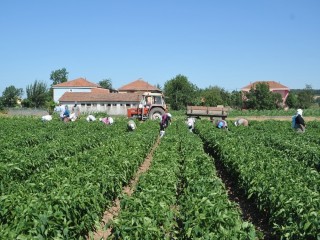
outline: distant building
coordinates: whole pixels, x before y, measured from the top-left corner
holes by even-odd
[[[252,87],[254,90],[255,88],[255,86],[259,83],[267,83],[269,86],[269,90],[272,92],[281,94],[283,103],[282,101],[283,106],[285,106],[285,103],[289,93],[290,89],[287,87],[277,82],[273,81],[257,81],[253,83],[252,83],[242,88],[241,89],[242,92],[245,93],[250,91]]]
[[[148,83],[141,79],[139,79],[134,81],[119,88],[118,91],[120,93],[141,93],[146,92],[159,93],[163,92],[160,89]]]
[[[64,93],[69,92],[82,92],[80,93],[87,92],[91,92],[92,89],[96,89],[98,88],[103,89],[102,87],[97,84],[90,82],[83,78],[79,78],[74,80],[73,80],[54,85],[52,88],[53,88],[53,100],[56,102],[58,102],[60,98]]]
[[[64,105],[68,105],[70,107],[77,103],[80,108],[80,111],[85,113],[104,112],[110,115],[127,115],[127,108],[136,107],[138,106],[142,93],[148,90],[150,92],[161,92],[159,89],[141,80],[138,80],[119,88],[119,93],[112,93],[107,89],[103,89],[98,84],[92,83],[83,78],[79,78],[74,80],[59,84],[53,86],[55,100]]]

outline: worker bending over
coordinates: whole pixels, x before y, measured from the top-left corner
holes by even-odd
[[[292,117],[292,125],[294,129],[298,132],[302,133],[305,132],[306,125],[304,120],[302,116],[303,112],[303,110],[302,109],[298,109],[296,113],[297,114]]]
[[[194,131],[195,118],[191,117],[190,116],[187,120],[187,123],[189,131],[192,132]]]
[[[170,123],[171,125],[172,115],[170,113],[166,113],[161,116],[160,125],[160,137],[163,137],[165,133],[165,128],[167,128]]]
[[[216,124],[216,127],[220,129],[228,130],[227,122],[224,120],[218,120]]]
[[[234,123],[235,126],[248,126],[248,124],[249,124],[247,119],[241,118],[239,119],[237,119]]]
[[[88,115],[86,119],[88,121],[86,122],[96,121],[96,117],[92,115]]]
[[[115,122],[114,121],[112,117],[106,117],[104,118],[100,118],[99,121],[102,122],[107,125],[111,125]]]
[[[50,115],[44,115],[46,116],[42,116],[41,120],[44,122],[47,122],[52,120],[52,116]]]
[[[136,128],[136,124],[133,120],[129,120],[128,125],[127,123],[127,127],[128,131],[134,131]]]

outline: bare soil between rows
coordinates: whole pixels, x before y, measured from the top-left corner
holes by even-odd
[[[269,218],[266,211],[259,211],[256,206],[256,205],[252,200],[248,199],[243,190],[238,187],[237,182],[237,177],[228,172],[219,159],[219,156],[213,156],[206,147],[204,142],[204,149],[206,153],[214,158],[214,162],[218,177],[221,179],[225,186],[229,200],[238,204],[244,220],[253,223],[257,231],[263,234],[264,237],[260,239],[269,240],[276,240],[281,238],[272,234],[272,227],[269,223]],[[107,239],[112,233],[112,228],[105,229],[107,224],[120,214],[120,200],[118,197],[113,203],[111,207],[105,211],[99,228],[93,234],[93,238],[88,236],[87,235],[87,240],[96,240]],[[159,137],[156,142],[133,178],[127,186],[123,187],[123,193],[131,197],[133,193],[141,175],[149,170],[152,160],[154,151],[158,146],[160,141]],[[244,117],[249,120],[263,121],[268,120],[292,121],[290,116],[249,116],[251,117]],[[320,117],[304,117],[305,121],[311,121],[315,120],[320,121]],[[234,120],[238,117],[228,118],[228,120]]]
[[[107,209],[104,213],[102,220],[100,224],[100,228],[95,231],[94,234],[93,238],[88,236],[86,240],[97,240],[106,239],[110,236],[112,232],[112,228],[105,229],[105,226],[116,217],[117,217],[121,209],[120,206],[120,200],[118,197],[113,203],[111,208]],[[123,188],[122,192],[127,195],[130,196],[132,195],[139,180],[140,175],[147,171],[150,167],[155,149],[158,147],[160,140],[159,136],[156,142],[147,156],[144,161],[140,166],[138,170],[127,186],[123,187]]]

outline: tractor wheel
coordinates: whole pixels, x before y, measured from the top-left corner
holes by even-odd
[[[152,108],[149,114],[149,118],[152,120],[158,120],[162,117],[161,116],[165,114],[165,111],[161,108]]]

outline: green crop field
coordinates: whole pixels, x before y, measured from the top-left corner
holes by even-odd
[[[264,232],[253,222],[244,218],[238,203],[231,200],[223,180],[219,178],[216,166],[221,165],[243,193],[246,200],[254,204],[253,208],[265,216],[270,227],[269,232],[271,239],[320,239],[320,196],[319,192],[320,180],[319,174],[320,166],[320,122],[307,122],[307,130],[303,135],[293,131],[289,122],[274,121],[250,122],[249,128],[233,126],[229,121],[230,131],[225,131],[215,128],[208,120],[197,120],[194,134],[189,132],[183,118],[178,118],[167,128],[165,136],[158,141],[158,121],[148,121],[139,124],[136,131],[128,132],[126,128],[127,120],[119,117],[111,127],[98,122],[86,122],[84,118],[75,122],[63,123],[55,118],[49,122],[42,122],[38,119],[27,117],[0,117],[0,239],[92,239],[105,211],[111,207],[115,199],[120,199],[121,208],[118,215],[103,228],[111,228],[110,239],[265,239]],[[155,147],[150,167],[140,177],[131,196],[123,194],[123,186],[128,186],[153,147]]]

